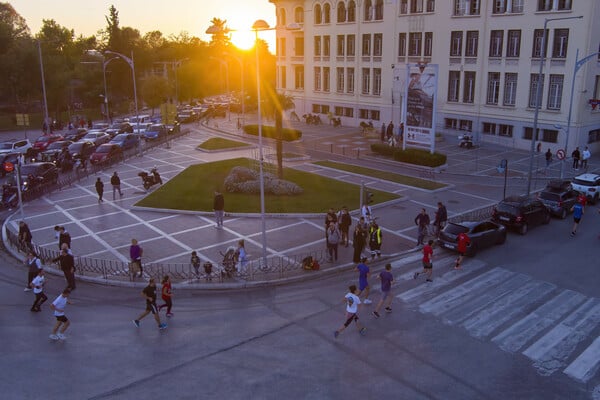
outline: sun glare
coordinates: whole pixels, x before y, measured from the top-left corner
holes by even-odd
[[[240,49],[245,50],[251,49],[254,45],[255,39],[255,33],[252,31],[235,31],[231,33],[231,40],[234,45]]]

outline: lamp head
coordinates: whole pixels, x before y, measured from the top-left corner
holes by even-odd
[[[263,20],[256,20],[252,26],[252,30],[265,30],[269,29],[269,26],[267,22]]]

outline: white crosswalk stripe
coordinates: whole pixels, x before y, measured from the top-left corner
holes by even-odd
[[[501,267],[485,270],[485,264],[477,260],[469,259],[463,263],[464,271],[450,271],[435,277],[432,283],[419,282],[416,286],[409,284],[415,269],[402,274],[397,298],[425,313],[439,317],[445,324],[463,327],[472,337],[480,339],[488,338],[506,352],[516,353],[520,351],[533,362],[533,366],[540,375],[547,376],[561,370],[569,377],[584,384],[595,377],[600,369],[600,337],[589,337],[600,325],[600,299],[587,297],[580,293],[570,290],[563,290],[550,283],[534,279],[529,276],[510,271]]]

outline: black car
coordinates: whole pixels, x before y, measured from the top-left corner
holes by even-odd
[[[60,153],[67,149],[74,142],[67,140],[59,141],[51,143],[43,152],[38,153],[37,158],[38,161],[53,162],[57,160]]]
[[[457,237],[459,233],[466,233],[471,241],[467,249],[466,255],[473,256],[481,249],[504,243],[506,240],[507,233],[506,228],[502,225],[489,220],[481,221],[466,221],[458,223],[448,223],[444,229],[440,233],[438,244],[442,247],[455,251],[457,250]]]
[[[96,147],[93,142],[89,141],[82,141],[71,144],[68,149],[68,150],[74,160],[76,158],[82,157],[87,160],[91,155],[95,151]]]
[[[578,193],[574,190],[572,188],[570,181],[556,180],[558,181],[550,181],[544,190],[538,194],[538,197],[553,215],[557,216],[563,219],[568,215],[572,207],[577,200]]]
[[[26,191],[32,188],[43,185],[56,183],[58,179],[58,169],[52,162],[36,162],[34,163],[25,164],[20,167],[20,172],[21,186],[23,191]],[[16,179],[13,175],[9,183],[16,186]]]
[[[542,224],[546,224],[550,222],[551,214],[547,207],[538,199],[532,196],[509,196],[500,202],[493,210],[493,221],[501,224],[507,227],[516,229],[521,235],[525,235],[531,227]]]
[[[127,133],[133,133],[133,127],[130,123],[126,122],[115,122],[104,132],[108,133],[111,137],[111,139],[120,134]]]
[[[64,135],[64,139],[74,142],[78,141],[87,134],[88,130],[84,128],[74,128],[70,130]]]

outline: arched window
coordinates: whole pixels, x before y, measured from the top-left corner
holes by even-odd
[[[294,22],[299,23],[304,23],[304,11],[302,7],[296,7],[294,11]]]
[[[281,8],[280,11],[279,20],[280,18],[280,26],[285,26],[286,24],[286,10],[283,8]]]
[[[325,3],[323,7],[323,17],[324,21],[322,21],[326,24],[329,24],[331,21],[330,14],[331,16],[331,7],[329,3]]]
[[[384,7],[383,0],[376,0],[375,7],[375,15],[374,19],[377,20],[383,20],[383,15]]]
[[[337,22],[340,23],[345,22],[346,20],[346,10],[345,3],[342,1],[340,1],[337,6]]]
[[[372,20],[372,8],[373,8],[372,4],[372,0],[366,0],[364,3],[364,21],[368,21]]]
[[[322,22],[322,10],[320,5],[318,4],[314,6],[314,21],[315,25],[321,24]]]
[[[354,0],[350,0],[352,1],[349,1],[347,9],[347,21],[350,22],[355,22],[356,20],[356,4]]]

